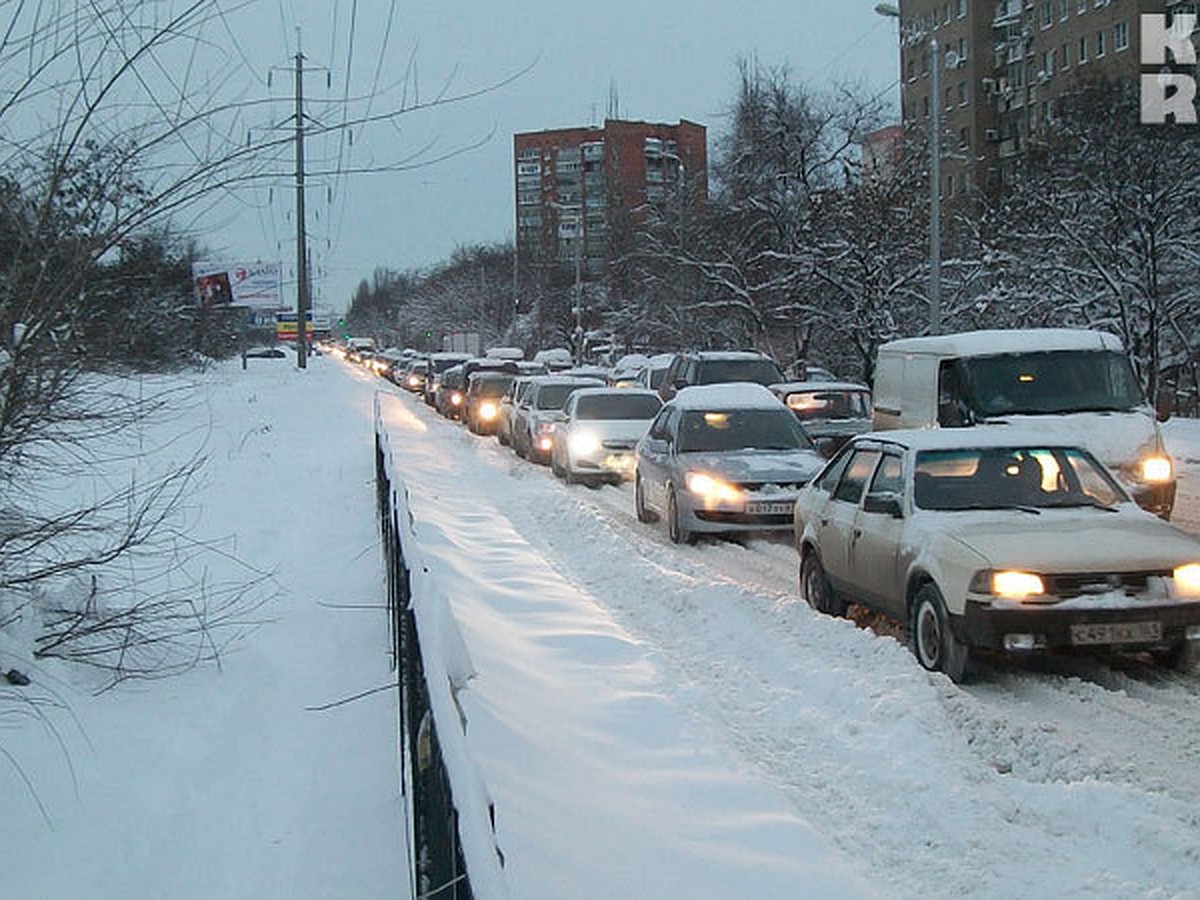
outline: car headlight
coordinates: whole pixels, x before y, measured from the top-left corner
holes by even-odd
[[[708,474],[699,472],[688,472],[685,476],[685,483],[688,490],[710,502],[728,502],[735,503],[744,501],[744,493],[734,485]]]
[[[1140,469],[1141,480],[1148,483],[1165,483],[1171,481],[1173,476],[1173,467],[1170,459],[1165,456],[1152,456],[1141,460]]]
[[[972,580],[968,589],[974,593],[989,594],[1006,599],[1021,600],[1031,596],[1045,595],[1045,587],[1043,579],[1039,575],[1017,570],[985,570],[977,573]]]
[[[569,445],[572,452],[578,456],[587,456],[597,453],[603,448],[600,439],[595,434],[585,431],[572,434]]]
[[[1176,567],[1173,572],[1173,576],[1176,590],[1182,595],[1200,597],[1200,563],[1192,563]]]
[[[414,387],[420,385],[420,378],[415,375],[410,375],[408,378],[408,385]]]
[[[498,413],[498,409],[495,403],[490,401],[485,401],[480,405],[479,412],[479,416],[483,419],[489,421],[495,419]]]
[[[456,392],[451,395],[450,401],[452,405],[457,406],[461,405],[463,398],[461,393]]]

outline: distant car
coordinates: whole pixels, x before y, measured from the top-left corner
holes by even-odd
[[[635,467],[634,447],[643,436],[663,403],[653,391],[619,388],[584,388],[573,393],[564,408],[564,420],[556,424],[552,435],[551,466],[553,473],[570,483],[578,480],[593,485],[606,481],[632,480]]]
[[[620,357],[610,370],[608,382],[610,386],[619,387],[633,387],[637,385],[637,377],[640,370],[649,365],[650,359],[645,354],[633,353]]]
[[[657,390],[664,401],[671,399],[683,387],[743,382],[767,386],[784,382],[785,376],[776,362],[763,354],[751,351],[692,351],[675,355]]]
[[[525,395],[514,411],[511,432],[512,446],[517,455],[544,464],[549,462],[553,443],[553,431],[555,423],[562,418],[564,405],[570,396],[576,391],[584,388],[598,386],[594,380],[550,375],[533,378]]]
[[[825,462],[792,413],[765,386],[741,383],[686,388],[665,405],[636,449],[635,502],[638,521],[648,522],[665,515],[671,541],[693,543],[699,533],[747,532],[791,529],[796,496]]]
[[[426,376],[429,364],[426,360],[416,359],[410,361],[401,368],[393,367],[393,373],[392,380],[409,391],[416,394],[423,394],[426,381]]]
[[[424,389],[424,401],[431,406],[437,407],[437,392],[442,374],[450,367],[464,363],[472,357],[467,353],[440,352],[430,354],[426,357],[428,361],[428,369],[426,375],[426,383]]]
[[[534,354],[533,361],[543,363],[551,373],[571,368],[574,364],[574,357],[570,350],[561,347],[539,350]]]
[[[533,381],[533,376],[517,376],[511,383],[499,400],[495,434],[499,443],[508,446],[511,442],[512,432],[515,408],[521,402]]]
[[[795,415],[824,456],[831,457],[850,438],[872,430],[871,390],[865,385],[846,382],[801,381],[772,385],[771,389]]]
[[[242,355],[245,358],[285,358],[286,355],[283,349],[276,345],[268,345],[249,348],[244,351]]]
[[[459,418],[463,402],[466,385],[466,380],[462,363],[448,368],[442,372],[435,396],[435,407],[439,413],[448,418],[453,419]]]
[[[470,432],[481,435],[494,433],[498,423],[501,399],[516,377],[506,373],[490,371],[478,371],[471,375],[464,397],[462,417]]]
[[[912,648],[920,665],[961,680],[976,650],[1023,654],[1059,651],[1133,650],[1150,652],[1161,662],[1187,672],[1195,669],[1200,652],[1200,542],[1140,509],[1115,477],[1084,448],[1043,443],[1037,430],[994,427],[871,433],[852,440],[801,495],[796,508],[795,526],[802,596],[818,611],[841,616],[850,602],[862,603],[907,624]]]
[[[658,391],[674,358],[674,354],[657,354],[649,358],[646,364],[638,369],[634,376],[637,385],[647,389]]]

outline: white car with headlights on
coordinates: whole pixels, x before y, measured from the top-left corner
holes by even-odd
[[[989,427],[883,432],[858,437],[846,446],[802,493],[796,507],[795,534],[800,557],[800,589],[807,602],[819,611],[841,616],[850,602],[866,605],[907,624],[911,647],[921,665],[961,680],[976,650],[1016,654],[1110,650],[1148,652],[1159,662],[1185,672],[1195,669],[1200,651],[1200,542],[1139,508],[1122,484],[1087,449],[1045,442],[1037,431]]]
[[[732,533],[791,529],[796,495],[825,462],[795,417],[767,388],[750,382],[684,387],[663,408],[636,449],[635,500],[638,521],[650,522],[660,515],[666,518],[669,538],[676,543],[693,542],[699,533]]]
[[[564,420],[554,426],[551,456],[551,467],[554,474],[568,482],[581,481],[592,487],[606,481],[616,482],[633,479],[635,465],[634,449],[663,404],[655,391],[620,388],[583,388],[572,394],[563,411]]]

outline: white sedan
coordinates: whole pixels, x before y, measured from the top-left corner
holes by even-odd
[[[1183,671],[1194,670],[1200,657],[1200,542],[1140,509],[1116,479],[1085,449],[1041,443],[1036,433],[994,428],[886,432],[858,437],[841,451],[801,494],[796,506],[795,533],[800,559],[801,592],[817,610],[840,616],[850,601],[866,605],[906,623],[914,653],[922,666],[962,679],[973,651],[981,649],[1011,653],[1108,649],[1149,651],[1161,662]]]
[[[553,435],[551,466],[554,474],[569,482],[580,481],[594,486],[604,481],[632,480],[635,467],[634,447],[645,434],[662,404],[656,392],[623,388],[585,388],[574,392],[565,407],[562,421],[556,424]]]

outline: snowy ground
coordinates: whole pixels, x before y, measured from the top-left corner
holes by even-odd
[[[235,575],[247,563],[273,572],[278,593],[260,615],[268,619],[213,668],[91,696],[95,679],[58,665],[12,659],[14,645],[0,633],[0,665],[30,669],[32,688],[0,688],[1,897],[406,897],[404,834],[397,788],[394,696],[387,692],[321,713],[305,710],[389,682],[385,620],[373,606],[383,599],[372,486],[371,413],[375,389],[388,393],[384,406],[427,560],[449,595],[478,674],[463,695],[469,746],[493,800],[511,897],[547,897],[1200,897],[1200,679],[1161,672],[1132,659],[993,666],[964,688],[923,672],[897,640],[811,613],[795,596],[795,553],[786,541],[714,542],[675,548],[658,527],[636,524],[629,488],[565,486],[490,440],[477,438],[355,367],[322,357],[301,374],[286,359],[225,368],[196,379],[201,404],[173,429],[208,444],[209,466],[193,510],[197,537],[213,543],[213,575]],[[1181,472],[1179,520],[1200,526],[1200,431],[1194,422],[1171,422],[1166,433]],[[43,818],[20,773],[31,781],[50,820]]]
[[[267,584],[268,603],[254,614],[263,624],[226,653],[220,671],[209,666],[166,681],[128,683],[95,697],[96,677],[62,665],[14,657],[15,643],[0,633],[0,666],[22,668],[34,678],[28,688],[0,687],[0,896],[7,898],[355,898],[408,896],[397,778],[394,693],[383,693],[324,712],[306,710],[390,682],[385,614],[381,611],[382,571],[375,527],[371,417],[372,384],[320,359],[304,374],[289,360],[254,360],[244,373],[236,364],[194,378],[196,391],[177,419],[138,437],[161,458],[206,443],[208,460],[201,488],[190,502],[195,538],[213,544],[203,561],[211,579],[247,578],[247,565],[274,574]]]

